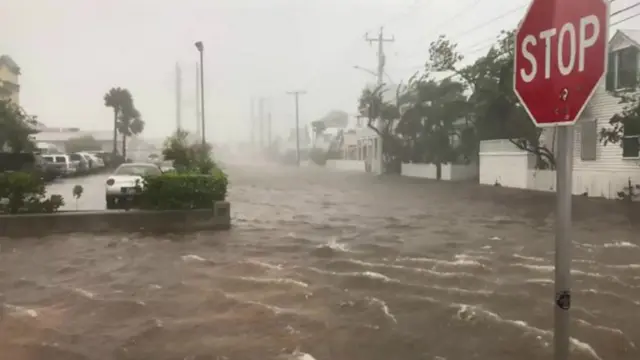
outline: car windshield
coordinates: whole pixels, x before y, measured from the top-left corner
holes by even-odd
[[[159,175],[163,172],[156,166],[140,165],[121,165],[114,173],[114,175],[127,175],[140,176]]]

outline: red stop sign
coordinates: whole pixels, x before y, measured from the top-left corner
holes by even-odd
[[[608,2],[604,0],[532,0],[528,12],[518,28],[515,41],[514,88],[516,94],[534,122],[539,127],[563,125],[571,125],[575,123],[593,94],[606,69],[608,34]]]

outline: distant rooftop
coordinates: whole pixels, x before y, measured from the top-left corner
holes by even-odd
[[[628,29],[620,29],[619,32],[623,34],[636,44],[639,48],[640,46],[640,30]]]

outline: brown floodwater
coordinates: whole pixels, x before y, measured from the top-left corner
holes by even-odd
[[[434,360],[503,359],[549,359],[552,353],[553,295],[553,200],[551,195],[466,184],[442,183],[324,171],[251,167],[244,169],[230,168],[234,228],[229,232],[182,234],[153,238],[138,234],[54,236],[40,239],[0,240],[0,359],[14,360],[165,360],[308,359],[327,360],[430,359]],[[640,238],[616,203],[576,198],[573,271],[572,360],[636,360],[640,358]]]

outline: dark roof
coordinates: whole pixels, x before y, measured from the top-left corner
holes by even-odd
[[[4,64],[6,66],[15,74],[18,75],[20,74],[20,68],[17,64],[10,56],[6,55],[2,55],[1,57],[0,55],[0,65]]]

